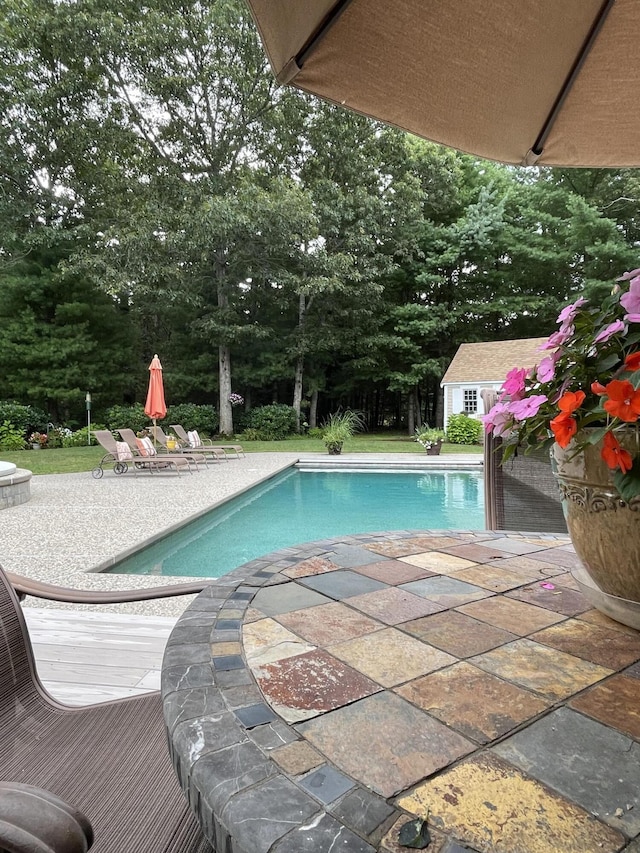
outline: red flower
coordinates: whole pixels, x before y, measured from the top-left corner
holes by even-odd
[[[602,458],[610,469],[615,469],[619,468],[624,475],[632,468],[633,462],[631,455],[627,450],[623,449],[612,432],[607,432],[604,437],[601,453]]]
[[[568,414],[572,413],[582,405],[586,396],[583,391],[574,392],[566,391],[558,401],[558,406],[563,413]]]
[[[594,381],[591,385],[591,390],[595,395],[601,396],[606,394],[606,389],[599,381]]]
[[[577,422],[568,414],[563,412],[550,421],[550,427],[557,443],[561,448],[566,448],[577,431]]]
[[[625,366],[628,370],[633,371],[640,369],[640,351],[630,354],[626,357],[624,362]]]
[[[610,415],[617,417],[624,421],[633,422],[637,420],[640,415],[640,390],[636,390],[630,382],[626,380],[612,380],[605,388],[607,396],[610,398],[604,402],[603,407]]]

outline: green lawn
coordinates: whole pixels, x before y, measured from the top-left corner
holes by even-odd
[[[34,474],[68,473],[89,471],[99,463],[104,454],[103,448],[97,446],[74,448],[14,451],[0,451],[0,457],[3,461],[12,462],[20,468],[30,469]],[[344,452],[379,453],[414,453],[418,455],[425,455],[423,448],[415,442],[402,435],[384,435],[366,434],[354,437],[345,443]],[[290,452],[294,453],[327,452],[321,440],[300,437],[274,442],[259,441],[241,442],[246,452]],[[442,449],[443,454],[468,453],[482,453],[480,445],[468,446],[445,444]]]

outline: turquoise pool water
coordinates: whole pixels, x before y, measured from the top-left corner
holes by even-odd
[[[252,489],[111,568],[113,573],[219,577],[248,561],[278,549],[310,541],[348,534],[403,529],[484,529],[483,485],[482,474],[476,471],[444,471],[385,473],[333,471],[314,472],[292,469]]]

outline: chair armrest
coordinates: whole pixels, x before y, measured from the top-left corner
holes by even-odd
[[[87,853],[93,842],[93,830],[86,816],[50,792],[33,786],[11,782],[0,782],[0,849],[9,853]]]
[[[120,603],[149,600],[199,593],[214,581],[204,578],[200,581],[137,589],[100,591],[96,590],[83,590],[63,587],[33,580],[7,571],[4,573],[20,599],[27,595],[48,600],[70,603],[95,604]]]

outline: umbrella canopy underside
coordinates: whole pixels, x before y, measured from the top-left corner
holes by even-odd
[[[317,0],[303,3],[298,0],[248,0],[275,75],[280,81],[431,140],[487,158],[513,164],[622,167],[640,165],[640,64],[634,60],[640,23],[640,2],[627,0],[494,0],[490,3],[473,0]]]

